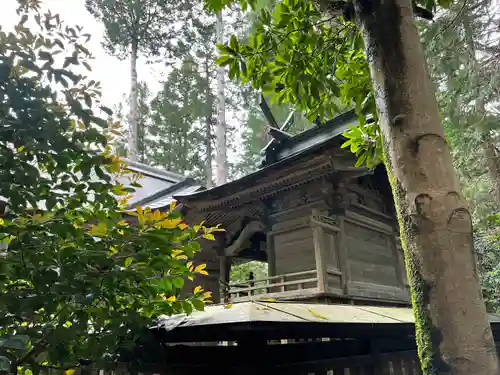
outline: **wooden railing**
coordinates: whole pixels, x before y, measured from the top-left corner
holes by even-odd
[[[293,291],[306,289],[306,284],[314,283],[314,288],[317,289],[317,270],[308,270],[299,272],[273,276],[261,279],[252,280],[244,283],[238,282],[229,284],[229,289],[228,293],[231,300],[246,297],[250,297],[256,295],[276,294]]]

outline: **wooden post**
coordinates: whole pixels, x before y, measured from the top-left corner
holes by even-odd
[[[385,375],[383,363],[381,361],[380,356],[379,345],[376,339],[372,339],[371,341],[370,339],[370,353],[372,364],[371,368],[373,372],[369,375]]]
[[[276,266],[275,255],[274,242],[274,238],[272,233],[268,232],[266,238],[266,249],[267,255],[268,271],[268,275],[269,277],[274,276],[276,276]]]
[[[228,302],[230,296],[229,293],[229,276],[230,267],[228,267],[228,260],[227,256],[223,255],[219,257],[220,265],[220,280],[219,284],[220,288],[220,298],[221,302]]]
[[[338,233],[338,247],[339,267],[341,271],[341,283],[344,294],[348,295],[349,272],[348,265],[348,257],[345,238],[345,227],[344,216],[338,216],[339,220],[339,227],[340,231]]]
[[[324,241],[324,230],[321,226],[312,224],[315,257],[317,274],[317,292],[327,292],[327,274],[326,261]],[[318,215],[318,211],[313,209],[312,214],[314,216]]]

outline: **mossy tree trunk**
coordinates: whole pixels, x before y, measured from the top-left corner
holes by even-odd
[[[473,252],[471,216],[461,192],[446,143],[435,96],[426,68],[422,46],[414,22],[411,0],[359,0],[355,3],[357,19],[361,25],[377,101],[385,147],[385,155],[401,228],[401,236],[405,250],[408,277],[412,288],[412,301],[416,319],[417,341],[422,368],[425,374],[488,375],[498,374],[498,364],[492,334],[481,293]]]

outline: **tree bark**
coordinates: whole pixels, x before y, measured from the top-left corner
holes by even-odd
[[[130,101],[129,122],[129,128],[128,149],[127,158],[132,161],[136,161],[138,153],[138,91],[137,68],[138,49],[138,45],[136,41],[133,41],[131,47],[130,63],[131,81]]]
[[[482,298],[473,251],[471,216],[462,195],[445,140],[436,100],[427,71],[422,46],[414,22],[411,0],[373,0],[368,2],[356,0],[356,18],[361,25],[380,117],[380,125],[384,140],[385,155],[399,221],[412,297],[419,353],[423,374],[486,375],[498,374],[498,363],[490,325]]]
[[[215,175],[216,184],[219,185],[226,183],[228,174],[226,148],[227,150],[226,136],[227,130],[226,130],[225,107],[225,71],[223,67],[217,67],[217,115],[216,138],[216,177]],[[218,44],[223,44],[223,36],[224,26],[221,11],[217,15],[216,31],[217,41]]]
[[[206,164],[205,169],[206,183],[206,187],[209,188],[213,187],[212,152],[213,154],[212,147],[212,117],[213,113],[212,102],[212,94],[210,88],[210,73],[208,57],[206,55],[204,65],[205,71],[206,85],[205,90],[206,94],[205,103],[206,107],[205,124],[205,131],[206,153]]]

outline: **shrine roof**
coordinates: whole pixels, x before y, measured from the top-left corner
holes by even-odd
[[[322,124],[319,124],[305,130],[292,137],[279,140],[274,139],[271,147],[265,149],[265,153],[263,156],[262,167],[277,162],[284,160],[294,155],[303,153],[320,146],[334,138],[341,136],[350,126],[354,126],[358,123],[353,109],[340,115]]]
[[[129,210],[139,205],[144,207],[148,207],[152,209],[159,209],[168,206],[174,200],[173,195],[180,194],[189,194],[204,188],[192,179],[177,173],[172,172],[140,163],[127,160],[123,161],[127,164],[127,169],[133,172],[138,173],[142,176],[139,182],[143,187],[136,188],[129,202]],[[129,181],[122,177],[122,182],[125,186]]]
[[[288,332],[290,336],[311,335],[317,332],[322,337],[341,337],[345,334],[352,337],[368,335],[380,336],[414,334],[414,316],[411,307],[388,307],[361,305],[273,302],[255,300],[227,305],[217,305],[207,306],[203,312],[196,312],[188,316],[181,314],[168,317],[160,317],[157,326],[152,328],[167,342],[192,341],[203,341],[207,339],[211,341],[231,339],[244,332],[250,333],[254,331],[266,335],[272,335],[279,332]],[[500,314],[489,314],[489,318],[495,331],[500,330]]]
[[[286,137],[279,140],[275,139],[270,146],[265,149],[261,168],[236,180],[230,182],[216,187],[191,194],[178,194],[174,198],[188,206],[197,201],[213,200],[225,197],[233,193],[254,185],[277,170],[282,170],[296,164],[298,160],[307,157],[312,156],[334,143],[339,149],[344,140],[343,133],[351,126],[356,125],[357,121],[354,111],[349,111],[330,120],[322,124],[316,125],[292,137]],[[347,164],[335,166],[346,171],[356,170],[358,172],[364,169],[353,167],[354,161]]]

